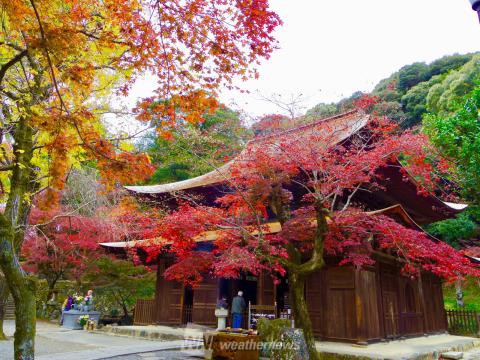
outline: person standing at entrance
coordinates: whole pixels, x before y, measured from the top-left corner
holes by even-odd
[[[242,291],[239,291],[237,296],[233,298],[231,311],[233,316],[233,321],[232,327],[235,328],[241,328],[242,326],[242,318],[244,311],[245,313],[246,305],[245,300],[244,300]]]

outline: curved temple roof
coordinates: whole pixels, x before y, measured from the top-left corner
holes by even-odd
[[[264,144],[270,146],[285,137],[304,136],[315,134],[327,135],[331,145],[337,144],[355,134],[368,123],[368,115],[353,109],[348,112],[316,121],[312,123],[262,137],[254,139],[248,142],[245,148],[236,158],[220,167],[200,176],[185,180],[171,183],[145,186],[124,186],[130,191],[142,194],[163,194],[170,193],[228,182],[230,177],[230,170],[233,163],[240,160],[253,147]],[[409,184],[404,184],[401,174],[389,174],[392,188],[396,188],[396,196],[389,200],[390,204],[400,203],[407,208],[418,223],[422,224],[447,218],[463,210],[468,205],[444,202],[432,195],[425,197],[421,204],[418,200],[420,197],[412,187],[415,182],[412,178]],[[381,197],[388,194],[376,194]],[[384,204],[381,208],[387,206]]]
[[[368,121],[368,115],[359,113],[356,109],[342,114],[322,119],[309,124],[290,129],[277,133],[254,139],[247,143],[245,150],[236,158],[241,157],[244,152],[251,146],[256,146],[263,143],[278,140],[285,136],[296,136],[313,132],[325,131],[326,126],[332,133],[331,142],[338,143],[348,138],[366,125]],[[156,194],[167,193],[216,184],[228,181],[230,174],[229,170],[235,159],[226,164],[203,175],[182,181],[164,184],[143,186],[125,186],[125,188],[131,191],[144,194]]]

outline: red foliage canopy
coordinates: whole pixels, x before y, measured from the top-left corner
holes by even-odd
[[[25,270],[42,275],[50,282],[65,277],[77,280],[89,269],[93,268],[96,259],[104,255],[98,243],[111,241],[115,240],[115,230],[113,226],[102,219],[71,215],[66,211],[57,210],[45,211],[33,209],[30,216],[30,225],[32,225],[27,234],[22,249],[22,254],[26,259],[24,266]]]
[[[253,141],[232,165],[230,183],[231,192],[218,199],[218,207],[184,204],[160,222],[160,235],[169,242],[163,247],[176,256],[177,262],[165,275],[170,278],[196,285],[206,274],[224,277],[236,277],[242,270],[255,274],[264,269],[275,275],[284,273],[295,252],[306,258],[314,252],[341,257],[340,264],[366,265],[373,263],[374,253],[394,256],[404,264],[403,271],[413,276],[422,269],[450,280],[461,275],[480,275],[463,255],[446,244],[435,242],[424,233],[409,229],[385,216],[369,214],[355,203],[355,193],[382,188],[381,167],[399,166],[397,160],[400,155],[405,160],[404,175],[423,179],[418,185],[419,193],[426,194],[435,189],[438,178],[431,161],[433,154],[423,135],[396,131],[396,125],[383,118],[355,115],[348,117],[334,117],[329,120]],[[267,226],[269,208],[283,226],[279,232],[271,233]],[[204,240],[211,248],[202,249],[198,240]],[[369,108],[372,102],[365,98],[361,103]],[[149,252],[159,247],[152,243]],[[304,193],[299,200],[298,193]]]

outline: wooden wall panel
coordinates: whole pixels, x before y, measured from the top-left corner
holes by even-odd
[[[355,287],[354,270],[350,267],[338,267],[334,268],[329,268],[327,272],[327,286],[326,327],[326,337],[331,339],[357,341],[357,332],[355,296]]]
[[[446,315],[444,307],[442,286],[439,279],[432,275],[427,274],[422,276],[423,291],[425,298],[425,306],[426,318],[425,320],[426,332],[430,333],[437,332],[443,332],[447,330]]]
[[[156,322],[162,324],[172,324],[177,325],[181,324],[181,318],[182,300],[184,288],[182,284],[174,281],[166,281],[163,275],[165,270],[170,264],[167,259],[160,259],[158,263],[155,300],[156,306]]]
[[[424,331],[423,311],[421,303],[418,280],[414,280],[401,276],[399,279],[400,307],[400,323],[399,321],[400,329],[400,334],[412,336],[413,335],[422,335]]]
[[[257,289],[257,305],[275,305],[276,299],[276,287],[271,276],[268,273],[262,272],[258,278]]]
[[[198,324],[212,326],[216,325],[217,321],[214,313],[218,297],[219,285],[219,279],[205,279],[201,284],[194,288],[193,299],[192,322]]]
[[[176,281],[168,281],[168,286],[166,294],[166,307],[168,310],[168,314],[167,318],[169,324],[181,324],[182,322],[183,294],[184,296],[184,285]]]
[[[322,338],[326,336],[325,331],[326,298],[326,271],[318,271],[308,277],[306,281],[306,299],[314,333],[316,337]]]
[[[382,303],[383,315],[382,317],[384,330],[384,337],[389,338],[394,338],[400,336],[400,328],[399,324],[400,320],[399,311],[399,285],[398,280],[399,274],[396,268],[387,264],[380,264],[379,270],[380,272],[380,282]]]
[[[436,319],[435,328],[435,332],[442,332],[447,331],[448,327],[443,294],[443,288],[440,279],[434,277],[433,284],[433,294],[435,306]]]
[[[365,342],[369,340],[377,340],[382,338],[383,334],[380,324],[379,307],[376,289],[377,289],[377,279],[375,271],[363,270],[357,270],[356,272],[355,295],[357,330],[358,328],[357,338],[359,342]]]

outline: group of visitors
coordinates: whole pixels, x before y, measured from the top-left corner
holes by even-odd
[[[246,310],[246,303],[243,297],[243,291],[238,291],[237,295],[233,298],[231,307],[232,321],[232,328],[236,329],[238,328],[242,328],[242,323],[243,315]],[[217,303],[217,308],[221,308],[226,309],[228,308],[228,304],[226,296],[222,296]]]
[[[82,299],[82,303],[87,307],[83,308],[87,311],[93,306],[93,290],[88,290],[87,295],[84,297],[79,297],[75,295],[69,295],[65,300],[62,306],[62,313],[60,323],[62,326],[64,317],[64,313],[73,309],[76,302],[76,299],[80,298]]]

